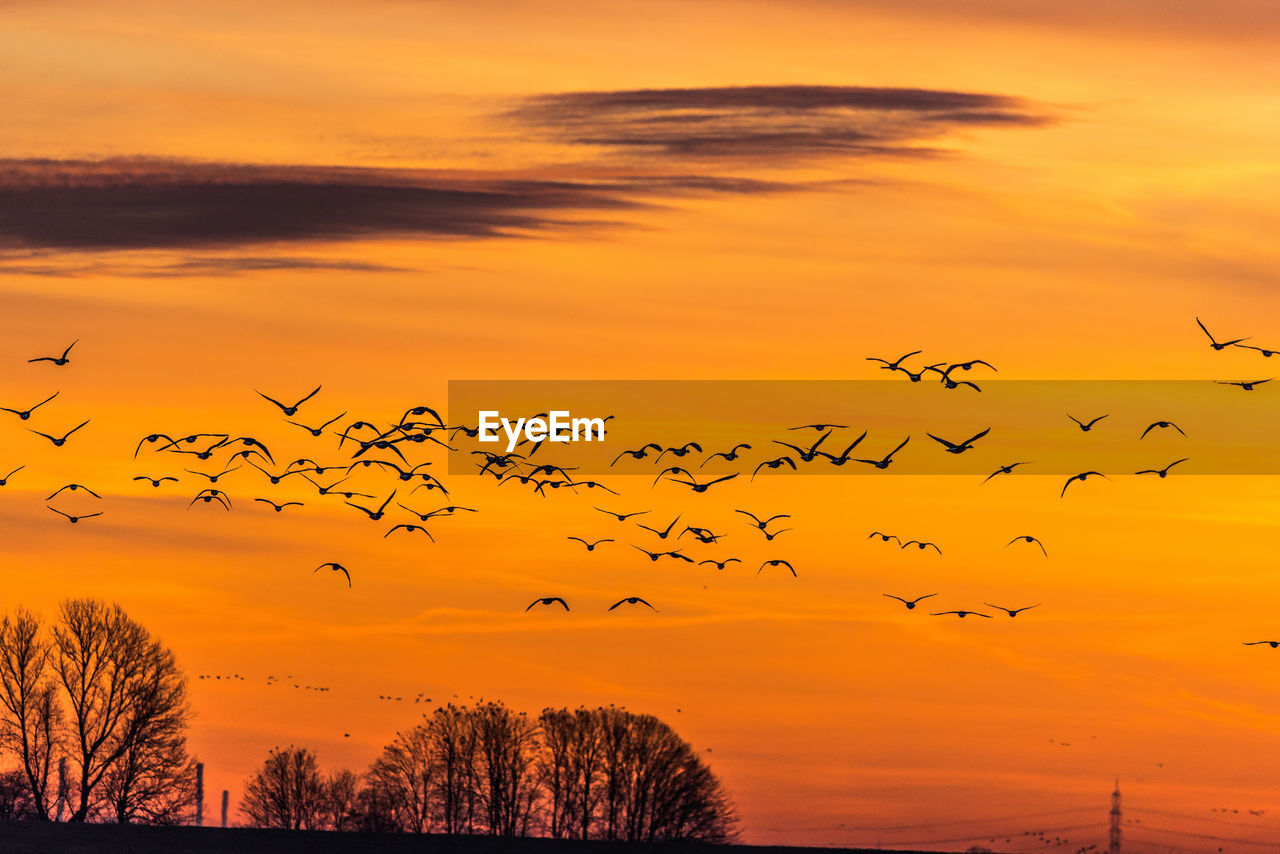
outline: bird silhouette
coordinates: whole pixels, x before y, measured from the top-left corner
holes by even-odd
[[[1198,317],[1194,319],[1199,327],[1209,339],[1211,348],[1216,351],[1220,351],[1230,346],[1238,345],[1250,339],[1247,337],[1221,342],[1217,341],[1204,325]]]
[[[402,523],[394,526],[383,535],[384,539],[389,537],[394,532],[402,529],[408,532],[423,532],[434,543],[434,538],[428,529],[420,525]]]
[[[566,602],[562,597],[552,597],[543,597],[536,599],[526,607],[525,612],[526,613],[536,606],[540,605],[544,605],[548,606],[558,604],[562,606],[567,613],[570,609]]]
[[[4,407],[0,407],[0,411],[8,412],[17,415],[20,420],[27,421],[36,410],[59,396],[60,392],[59,391],[37,404],[25,410],[21,410]]]
[[[751,478],[752,482],[760,470],[766,468],[771,469],[777,469],[784,465],[788,465],[794,470],[796,470],[796,464],[789,456],[783,456],[778,458],[761,462],[754,470]]]
[[[910,438],[909,435],[906,439],[880,460],[862,459],[856,461],[871,465],[882,470],[887,469],[892,462],[895,455],[904,447],[909,443]]]
[[[901,543],[900,549],[905,549],[914,544],[918,550],[924,550],[928,548],[933,548],[940,556],[942,553],[941,549],[934,543],[925,541],[909,540]]]
[[[226,467],[220,472],[216,474],[211,474],[187,468],[183,471],[207,478],[210,483],[217,483],[220,478],[226,475],[234,472],[240,469],[240,466]]]
[[[292,418],[296,413],[299,407],[317,394],[321,390],[322,386],[317,386],[313,391],[292,405],[286,405],[263,393],[255,389],[256,393],[279,408],[286,417]]]
[[[640,597],[636,596],[629,596],[620,600],[608,608],[607,611],[612,611],[624,604],[629,604],[633,605],[640,604],[647,606],[656,612],[658,610],[652,604]]]
[[[1002,606],[995,605],[991,603],[983,603],[998,610],[1007,613],[1010,618],[1016,617],[1021,612],[1034,608],[1039,607],[1039,602],[1035,605],[1012,609]]]
[[[311,478],[303,474],[303,478],[314,485],[317,489],[319,495],[323,496],[331,494],[339,495],[349,499],[354,497],[373,498],[373,495],[351,491],[343,491],[335,489],[350,478],[345,477],[328,486],[323,486]]]
[[[1109,416],[1109,414],[1105,414],[1097,417],[1087,422],[1084,422],[1067,413],[1067,417],[1077,424],[1082,432],[1089,432],[1097,422]]]
[[[82,520],[103,515],[103,513],[99,512],[77,516],[71,515],[52,507],[47,506],[48,509],[55,513],[68,519],[70,523],[75,524]]]
[[[348,413],[344,412],[339,415],[322,424],[318,427],[311,427],[295,421],[289,420],[286,423],[299,427],[307,431],[314,437],[321,437],[324,430],[346,415]]]
[[[868,538],[879,538],[881,542],[888,542],[892,540],[900,546],[903,544],[900,538],[895,535],[886,534],[878,531],[873,531],[868,536]]]
[[[1233,345],[1240,348],[1241,348],[1254,350],[1261,353],[1264,358],[1268,358],[1273,355],[1280,353],[1280,350],[1274,349],[1267,349],[1251,345],[1240,343]]]
[[[304,506],[302,502],[291,501],[278,504],[268,499],[260,498],[255,498],[253,501],[266,504],[272,507],[274,511],[278,513],[283,511],[286,507],[293,506]]]
[[[782,566],[788,569],[794,577],[799,577],[795,569],[787,560],[779,559],[773,559],[771,560],[765,560],[761,565],[757,572],[758,576],[766,567]]]
[[[754,526],[763,532],[772,521],[779,519],[791,518],[790,514],[776,514],[763,520],[751,513],[747,511],[739,509],[733,511],[749,517],[754,522]]]
[[[844,450],[838,457],[827,452],[819,451],[818,454],[827,458],[832,465],[837,466],[842,466],[851,461],[851,453],[866,437],[868,434],[866,430],[849,445]]]
[[[691,452],[695,450],[699,453],[703,452],[702,446],[695,442],[688,442],[683,445],[674,447],[669,447],[662,450],[654,461],[656,465],[668,452],[678,458],[683,458]]]
[[[593,507],[593,509],[614,517],[620,522],[624,522],[629,518],[634,516],[643,515],[652,511],[640,511],[629,513],[619,513],[596,507]]]
[[[778,440],[772,440],[774,444],[779,444],[796,452],[800,460],[807,463],[813,461],[819,454],[818,448],[831,434],[832,431],[828,430],[819,437],[811,446],[806,449],[796,445]]]
[[[701,463],[700,467],[704,467],[712,460],[721,457],[728,461],[736,461],[739,457],[739,451],[742,449],[750,450],[752,446],[746,443],[740,443],[733,446],[729,451],[712,453]]]
[[[28,430],[47,439],[56,447],[62,447],[66,442],[69,437],[90,423],[88,419],[76,427],[71,429],[60,437],[56,437],[39,431]]]
[[[739,473],[733,473],[703,483],[699,483],[691,477],[688,481],[677,478],[667,478],[669,480],[689,487],[693,493],[704,493],[713,485],[731,480],[737,477]]]
[[[1213,381],[1217,384],[1221,384],[1240,387],[1243,391],[1252,391],[1257,386],[1273,381],[1276,378],[1268,378],[1249,381]]]
[[[63,491],[69,491],[73,492],[82,490],[96,498],[101,499],[100,495],[92,490],[78,483],[72,483],[63,486],[47,497],[47,500],[51,500]]]
[[[1012,473],[1014,469],[1020,466],[1028,464],[1033,461],[1022,461],[1001,466],[986,477],[983,481],[984,483],[997,476]]]
[[[1161,469],[1154,469],[1142,470],[1134,473],[1138,475],[1145,474],[1153,474],[1161,478],[1165,478],[1173,467],[1188,460],[1188,458],[1181,458],[1169,464]]]
[[[882,363],[880,369],[892,371],[899,370],[902,362],[912,356],[920,354],[923,350],[916,350],[906,354],[893,361],[891,361],[876,357],[865,357],[869,361],[874,361]]]
[[[1087,471],[1069,477],[1065,483],[1060,494],[1060,498],[1064,496],[1067,489],[1073,482],[1078,481],[1083,483],[1091,476],[1097,476],[1109,480],[1107,476],[1097,471]]]
[[[991,616],[981,612],[964,610],[952,610],[950,611],[938,612],[931,614],[934,616],[955,615],[961,619],[971,615],[987,618],[991,618]]]
[[[837,429],[844,429],[850,425],[838,424],[821,424],[809,424],[785,428],[792,431],[808,429],[812,429],[818,432],[822,432]]]
[[[1245,642],[1242,644],[1247,646],[1252,645],[1260,645],[1264,644],[1268,645],[1272,648],[1280,647],[1280,641],[1272,640],[1261,640],[1263,641]]]
[[[165,481],[169,481],[178,482],[178,478],[170,476],[163,476],[159,478],[153,478],[145,476],[137,476],[132,478],[133,481],[148,481],[153,487],[157,488]]]
[[[568,536],[567,540],[575,540],[583,544],[588,552],[594,551],[596,547],[602,543],[611,542],[615,541],[612,539],[603,539],[592,542],[589,542],[582,538],[574,536]]]
[[[196,495],[188,505],[188,510],[198,501],[208,504],[215,500],[228,511],[232,510],[231,504],[225,492],[215,489],[205,489]]]
[[[1171,421],[1163,421],[1155,421],[1146,427],[1140,436],[1140,439],[1144,439],[1149,432],[1153,429],[1162,428],[1171,428],[1175,430],[1180,434],[1186,436],[1185,432],[1175,423]]]
[[[931,433],[925,433],[931,438],[943,445],[947,453],[959,454],[972,448],[974,442],[984,437],[990,432],[990,428],[987,428],[960,443],[953,443],[937,436]]]
[[[718,570],[724,570],[728,563],[736,562],[741,563],[742,561],[737,558],[729,558],[722,561],[710,560],[711,559],[705,560],[699,562],[698,565],[710,564],[715,565]]]
[[[353,586],[351,577],[349,571],[342,564],[334,562],[327,562],[322,564],[313,570],[313,574],[323,569],[328,568],[335,572],[341,572],[346,578],[348,582],[349,588]]]
[[[349,501],[343,502],[348,505],[365,513],[371,521],[378,521],[382,519],[387,506],[395,496],[396,492],[394,489],[390,496],[387,497],[377,510],[370,510],[360,505],[355,504]]]
[[[628,456],[634,459],[638,460],[647,458],[650,449],[662,453],[662,446],[655,443],[648,443],[635,450],[624,450],[616,457],[610,465],[613,466],[624,457]]]
[[[1034,543],[1040,548],[1045,557],[1047,557],[1047,552],[1043,544],[1036,537],[1029,535],[1019,535],[1010,540],[1006,545],[1005,548],[1015,543],[1019,542]]]
[[[938,595],[938,593],[922,595],[912,600],[910,600],[890,594],[881,594],[884,596],[902,602],[905,606],[907,610],[913,610],[919,602]]]
[[[637,523],[637,527],[647,530],[655,534],[660,538],[665,540],[669,535],[683,514],[679,514],[665,529],[661,530]]]
[[[78,342],[78,338],[62,352],[60,357],[45,356],[29,359],[27,363],[34,363],[47,361],[59,367],[67,365],[70,361],[69,356],[70,352]]]

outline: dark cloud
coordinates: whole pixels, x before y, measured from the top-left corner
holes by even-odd
[[[1005,95],[905,88],[787,85],[560,93],[530,97],[505,115],[563,141],[683,159],[733,159],[784,166],[788,160],[825,156],[924,156],[938,151],[922,144],[963,126],[1042,125],[1050,119],[1023,100]]]

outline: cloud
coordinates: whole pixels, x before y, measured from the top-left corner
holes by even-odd
[[[980,126],[1038,126],[1051,119],[1021,99],[1005,95],[921,89],[844,86],[783,85],[559,93],[529,97],[504,116],[539,130],[560,141],[679,159],[732,159],[772,165],[821,156],[927,156],[939,150],[921,144],[960,128]]]

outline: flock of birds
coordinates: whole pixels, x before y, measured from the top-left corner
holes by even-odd
[[[322,386],[291,402],[254,390],[265,404],[277,410],[284,423],[318,440],[331,440],[343,460],[323,464],[307,456],[280,465],[263,439],[229,432],[151,433],[141,438],[132,453],[135,461],[147,450],[147,460],[181,458],[181,471],[200,486],[186,508],[210,505],[232,512],[234,505],[221,480],[248,468],[269,485],[305,480],[319,497],[340,500],[354,512],[373,522],[390,521],[381,536],[419,536],[436,541],[428,525],[478,508],[451,504],[423,510],[413,496],[437,493],[447,502],[451,491],[431,471],[432,462],[411,462],[406,452],[417,444],[460,453],[451,443],[461,434],[474,440],[479,429],[462,424],[449,425],[435,408],[413,405],[394,421],[347,419],[348,412],[309,418]],[[669,481],[699,495],[739,477],[744,471],[704,479],[698,472],[714,461],[744,461],[751,481],[766,470],[800,471],[800,466],[862,464],[884,471],[912,440],[909,435],[882,454],[859,452],[868,430],[847,442],[832,438],[851,427],[843,423],[811,423],[787,427],[788,437],[770,440],[775,451],[747,461],[753,444],[741,441],[724,450],[707,451],[696,441],[671,446],[653,442],[619,452],[610,466],[638,461],[650,460],[656,473],[651,485]],[[526,439],[511,453],[472,450],[477,476],[527,486],[542,496],[558,491],[619,496],[618,491],[594,479],[574,477],[576,469],[532,460],[543,444]],[[682,512],[665,524],[631,521],[654,511],[593,508],[651,541],[628,544],[651,562],[666,560],[722,569],[746,562],[739,556],[687,555],[684,543],[717,547],[726,532],[684,522]],[[914,371],[906,363],[923,351],[915,350],[894,359],[867,357],[883,370],[917,383],[933,374],[944,388],[983,391],[977,382],[958,377],[980,368],[995,373],[996,367],[984,359],[926,364]],[[80,483],[67,483],[49,493],[46,508],[74,525],[103,515],[101,494]],[[746,509],[735,510],[766,544],[793,530],[789,514],[758,515]],[[927,437],[952,456],[967,453],[988,437],[990,427],[958,441],[926,431]],[[872,530],[867,537],[906,550],[943,552],[937,543]],[[62,449],[92,422],[87,419],[67,429],[27,430]],[[1268,357],[1280,351],[1251,345],[1247,337],[1218,341],[1196,317],[1213,350],[1246,347]],[[305,507],[304,501],[253,496],[251,502],[276,515]],[[184,482],[179,473],[138,473],[132,479],[156,488]],[[766,556],[759,560],[755,575],[777,569],[799,578],[796,567],[785,558]],[[0,407],[26,423],[60,397],[58,391],[26,409]],[[564,596],[546,595],[532,599],[523,611],[541,608],[572,610]],[[618,542],[618,537],[566,536],[589,553]],[[332,572],[353,587],[352,571],[339,560],[314,566],[311,573]],[[626,595],[606,607],[606,613],[625,607],[659,608],[641,595]],[[1148,423],[1138,437],[1144,439],[1155,430],[1187,435],[1179,424],[1164,418]],[[76,341],[57,355],[29,359],[61,369],[71,364]],[[1084,434],[1095,430],[1111,413],[1080,418],[1067,412],[1069,421]],[[935,616],[992,618],[992,614],[973,608],[952,608],[931,612]],[[353,486],[351,479],[361,471],[380,475],[389,483],[381,488]],[[1063,498],[1072,485],[1108,475],[1092,469],[1069,476],[1058,494]],[[1036,547],[1047,558],[1048,548],[1035,535],[1021,534],[1005,544]],[[95,500],[92,511],[72,510],[63,498],[80,493]],[[1033,463],[1023,460],[1003,464],[984,478],[983,483]],[[1009,607],[988,602],[983,605],[1012,618],[1041,604]],[[1188,459],[1134,473],[1164,478]],[[908,597],[885,593],[911,610],[937,593]],[[1275,378],[1218,382],[1251,391]],[[26,469],[21,464],[0,478],[0,488]],[[1279,648],[1280,641],[1247,641]],[[795,438],[811,431],[812,440]]]

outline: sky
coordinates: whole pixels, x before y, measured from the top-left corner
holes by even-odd
[[[480,509],[432,524],[435,543],[384,529],[296,478],[275,487],[247,466],[222,480],[235,508],[189,507],[205,464],[135,447],[146,434],[215,431],[263,438],[278,459],[346,460],[350,453],[288,424],[254,389],[285,400],[324,386],[298,413],[303,422],[397,419],[411,405],[447,406],[450,380],[889,380],[867,357],[991,361],[1000,380],[1253,380],[1274,375],[1258,350],[1210,350],[1196,316],[1216,335],[1280,348],[1278,270],[1280,15],[1273,3],[940,1],[759,3],[223,3],[217,9],[161,3],[9,2],[0,33],[0,315],[0,405],[21,408],[60,392],[26,424],[3,412],[0,473],[26,465],[0,492],[0,563],[9,574],[4,604],[52,613],[61,597],[86,594],[115,600],[172,646],[193,681],[193,741],[211,788],[233,793],[274,745],[308,744],[326,767],[361,769],[431,701],[494,698],[521,709],[613,703],[662,716],[705,755],[738,804],[747,842],[1052,849],[1026,831],[1072,840],[1066,850],[1105,840],[1110,791],[1120,779],[1133,850],[1215,850],[1224,840],[1280,840],[1280,790],[1265,758],[1279,747],[1275,652],[1241,642],[1280,636],[1270,547],[1278,507],[1274,477],[1206,474],[1082,483],[1061,499],[1058,472],[992,480],[966,475],[741,478],[700,497],[636,474],[604,478],[621,496],[535,496],[433,463],[455,503]],[[660,541],[591,507],[648,510],[656,522],[686,511],[728,537],[709,554],[788,558],[799,576],[649,562],[627,546]],[[941,619],[883,598],[936,592],[947,608],[1044,603],[1014,619]],[[792,531],[767,544],[732,509],[791,514]],[[105,513],[73,526],[46,509],[46,495],[74,481],[104,496],[59,495],[60,510]],[[902,551],[866,537],[874,529],[942,543],[943,555]],[[1098,427],[1135,433],[1160,415],[1135,407]],[[1160,434],[1142,464],[1178,457],[1178,437]],[[25,430],[67,429],[91,419],[62,449]],[[542,595],[565,595],[571,614],[523,610]],[[352,568],[353,586],[310,571],[330,559]],[[604,611],[623,595],[642,595],[660,611]],[[26,362],[77,341],[69,366]],[[1003,544],[1027,531],[1044,541],[1049,556]],[[351,482],[384,497],[388,482],[358,471]],[[589,554],[566,535],[618,540]],[[305,502],[278,515],[253,497]],[[1265,416],[1280,388],[1250,398]],[[160,489],[130,478],[179,475]]]

